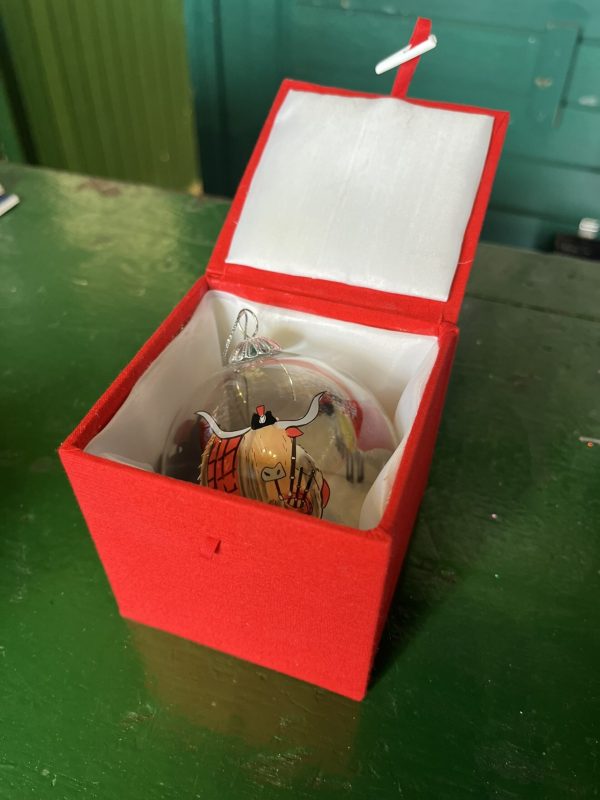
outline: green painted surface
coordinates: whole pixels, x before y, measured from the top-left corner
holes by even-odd
[[[193,123],[193,109],[186,56],[182,0],[98,0],[90,3],[77,0],[1,0],[5,32],[15,79],[19,87],[37,162],[46,166],[85,172],[99,176],[150,183],[169,188],[186,189],[198,179]]]
[[[4,75],[0,67],[0,160],[7,160],[21,162],[25,160],[23,150],[18,133],[13,112],[4,80]]]
[[[234,191],[279,84],[284,77],[386,94],[390,91],[394,74],[375,76],[374,63],[407,43],[417,15],[431,17],[439,46],[421,59],[410,90],[410,96],[510,110],[511,122],[492,200],[492,209],[502,215],[503,224],[486,229],[485,235],[500,242],[549,248],[556,230],[575,231],[582,216],[600,217],[600,6],[596,0],[578,2],[469,0],[450,3],[440,0],[422,0],[417,4],[402,0],[213,0],[186,0],[186,23],[191,61],[191,75],[196,95],[200,147],[205,185],[209,193],[230,194]]]
[[[3,420],[0,462],[3,508],[0,537],[0,798],[163,800],[284,797],[371,798],[589,798],[597,796],[599,738],[600,446],[587,447],[578,437],[600,438],[600,273],[595,264],[492,246],[481,246],[460,321],[462,333],[428,487],[366,701],[356,703],[121,619],[82,519],[54,449],[204,268],[228,204],[16,166],[0,166],[0,182],[20,195],[23,203],[0,220],[0,411]]]

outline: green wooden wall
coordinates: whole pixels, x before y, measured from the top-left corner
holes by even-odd
[[[32,158],[42,165],[113,178],[150,183],[184,190],[198,179],[193,110],[186,53],[182,0],[0,0],[5,38],[25,115],[33,152]]]
[[[232,195],[281,79],[291,77],[370,91],[389,92],[393,75],[375,76],[372,66],[407,40],[417,14],[432,17],[439,48],[422,58],[410,91],[415,96],[509,109],[513,118],[484,231],[486,238],[525,246],[548,247],[556,231],[575,229],[581,216],[600,216],[600,0],[419,0],[106,0],[0,0],[4,37],[2,66],[19,93],[18,138],[5,91],[0,96],[0,137],[10,158],[26,157],[44,165],[175,188],[187,188],[197,177],[196,151],[199,143],[205,189],[211,193]],[[194,123],[189,77],[197,110]]]
[[[513,116],[484,231],[488,239],[531,247],[548,247],[556,230],[573,230],[582,216],[600,216],[600,1],[522,0],[307,0],[186,0],[186,21],[192,80],[196,96],[199,139],[205,188],[211,193],[232,194],[281,79],[290,77],[367,91],[389,92],[393,75],[375,76],[374,63],[406,43],[417,15],[431,16],[439,47],[422,58],[409,93],[413,96],[508,109]]]

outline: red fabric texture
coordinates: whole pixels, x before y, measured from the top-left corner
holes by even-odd
[[[402,65],[398,69],[391,93],[393,97],[403,98],[406,96],[415,71],[417,67],[420,57],[416,57]],[[417,21],[409,42],[409,47],[414,47],[427,39],[431,32],[431,20],[419,17]]]
[[[358,700],[364,696],[377,643],[426,480],[457,332],[452,326],[440,336],[440,354],[428,384],[422,406],[406,448],[406,456],[397,477],[386,516],[378,528],[363,532],[140,470],[83,453],[79,448],[66,442],[59,451],[123,616],[303,679]]]
[[[361,534],[321,520],[128,467],[83,453],[65,445],[60,455],[86,519],[122,615],[358,699],[364,696],[373,652],[390,551],[390,538],[379,532]],[[207,560],[206,536],[219,539],[218,551]]]
[[[467,231],[450,299],[446,304],[323,281],[287,277],[224,262],[254,172],[281,103],[290,88],[352,96],[358,93],[286,81],[280,90],[237,193],[207,270],[66,440],[59,452],[123,616],[310,682],[355,699],[364,697],[374,656],[426,482],[457,338],[455,325],[507,124],[506,113],[483,111],[494,116],[494,128],[487,161]],[[427,384],[381,524],[372,531],[360,531],[214,490],[143,471],[84,453],[83,448],[111,419],[144,371],[186,324],[208,288],[222,289],[243,298],[387,329],[438,335],[440,351]],[[442,108],[451,106],[420,101],[409,101]],[[460,108],[469,112],[482,113],[480,109]]]

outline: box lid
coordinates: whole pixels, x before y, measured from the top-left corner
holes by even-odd
[[[508,117],[504,112],[404,99],[415,64],[410,62],[400,68],[392,97],[375,96],[287,81],[283,85],[232,206],[232,226],[220,248],[223,259],[221,270],[266,284],[282,281],[318,292],[335,284],[351,295],[368,293],[369,303],[387,302],[392,295],[400,313],[407,305],[413,315],[436,321],[456,321],[483,219]],[[411,41],[413,45],[429,34],[429,21],[420,20]]]

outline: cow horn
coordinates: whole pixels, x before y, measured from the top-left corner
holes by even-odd
[[[302,418],[293,420],[280,420],[276,423],[276,427],[285,429],[292,426],[300,427],[311,423],[317,416],[319,412],[319,403],[320,399],[326,392],[321,392],[314,396],[306,413]]]
[[[223,431],[211,415],[204,411],[196,411],[196,415],[204,419],[208,424],[214,433],[221,439],[230,439],[235,437],[242,436],[247,433],[250,429],[249,427],[235,431]]]

